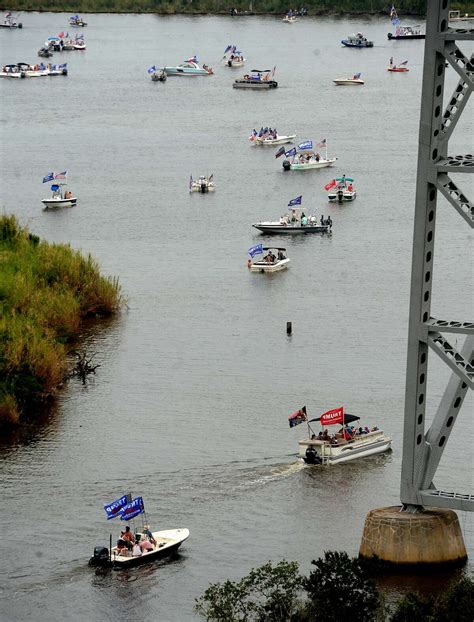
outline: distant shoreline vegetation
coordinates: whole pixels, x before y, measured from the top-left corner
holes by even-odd
[[[308,15],[341,15],[376,14],[387,15],[387,21],[392,3],[385,0],[341,0],[337,4],[332,0],[312,0],[296,3],[285,0],[257,0],[253,2],[237,0],[163,0],[19,0],[15,0],[7,9],[13,11],[62,12],[83,13],[147,13],[163,15],[182,14],[202,14],[229,15],[232,8],[236,9],[238,14],[275,15],[284,14],[290,9],[298,10],[303,7],[307,9]],[[399,16],[408,15],[424,16],[426,12],[426,0],[394,2]],[[463,13],[474,14],[474,2],[455,2],[450,5],[450,10],[459,10]]]
[[[26,414],[30,415],[36,407],[53,394],[66,377],[68,369],[68,354],[83,325],[83,320],[88,317],[105,317],[116,313],[123,302],[120,286],[117,279],[101,276],[97,262],[89,255],[85,256],[68,245],[47,243],[20,226],[14,216],[2,215],[0,219],[0,427],[9,427],[19,425]]]

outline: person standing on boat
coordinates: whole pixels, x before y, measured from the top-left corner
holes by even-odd
[[[154,546],[156,546],[157,543],[148,525],[144,525],[143,533]]]
[[[132,548],[135,541],[135,539],[131,531],[130,530],[130,526],[127,525],[125,528],[125,532],[122,532],[121,537],[122,540],[125,541],[127,548],[131,549]]]

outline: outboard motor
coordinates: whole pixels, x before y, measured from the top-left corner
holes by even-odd
[[[283,167],[284,171],[289,171],[291,168],[291,164],[289,160],[284,160],[283,163]]]
[[[227,63],[229,67],[232,67],[232,61],[230,60],[229,59]]]
[[[201,182],[201,193],[206,193],[208,189],[206,184],[205,182]]]
[[[67,68],[63,68],[62,71],[62,75],[63,75],[67,76],[68,74],[68,70]]]
[[[306,464],[316,465],[322,463],[322,460],[313,447],[308,447],[306,450],[304,460]]]
[[[344,194],[342,189],[339,189],[336,194],[336,195],[338,202],[343,202],[343,198]]]
[[[94,549],[94,554],[89,560],[89,565],[96,567],[96,566],[103,567],[110,566],[111,562],[110,563],[109,548],[102,546],[96,546]]]

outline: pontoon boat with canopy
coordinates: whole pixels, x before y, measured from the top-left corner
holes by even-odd
[[[290,428],[306,421],[308,430],[308,438],[299,441],[299,457],[308,464],[333,464],[346,462],[387,451],[391,445],[392,439],[384,434],[383,430],[379,430],[376,426],[371,429],[364,427],[356,428],[348,424],[357,422],[361,418],[344,412],[344,407],[335,408],[325,412],[319,417],[308,420],[305,406],[288,417]],[[316,421],[320,422],[321,426],[326,429],[317,435],[309,424]],[[340,425],[339,431],[330,435],[326,426]]]
[[[261,70],[253,69],[250,74],[244,75],[242,79],[235,80],[233,84],[233,88],[245,89],[264,90],[270,89],[278,87],[278,82],[274,81],[275,68],[272,70]]]

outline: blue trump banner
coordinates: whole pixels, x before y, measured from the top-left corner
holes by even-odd
[[[137,497],[129,503],[123,507],[120,513],[121,520],[126,521],[131,519],[145,511],[142,497]]]
[[[281,156],[285,154],[285,147],[283,146],[278,149],[278,150],[275,154],[275,158],[279,158]]]
[[[302,195],[299,196],[289,201],[288,206],[289,207],[295,206],[297,205],[301,205],[302,201]]]
[[[152,66],[146,71],[150,74],[155,72],[156,70],[156,66]]]
[[[54,179],[54,173],[52,172],[43,177],[43,182],[41,183],[45,183],[50,181]]]
[[[299,150],[308,150],[313,148],[313,144],[312,140],[308,140],[299,144],[298,147]]]
[[[113,502],[109,504],[104,505],[104,509],[107,515],[107,520],[109,520],[116,517],[120,514],[127,503],[127,495],[123,495],[123,496]]]
[[[288,157],[297,155],[296,154],[296,149],[295,147],[289,150],[290,151],[285,152],[285,156]]]
[[[249,247],[248,253],[252,258],[257,254],[262,254],[263,252],[263,245],[261,244],[259,244],[250,248]]]

